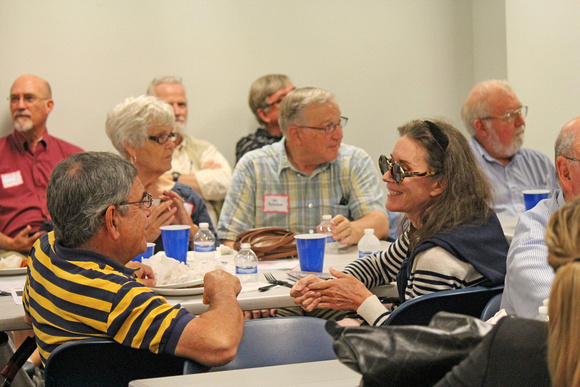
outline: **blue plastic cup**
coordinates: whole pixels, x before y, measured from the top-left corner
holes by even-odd
[[[318,272],[322,272],[324,259],[326,236],[325,234],[301,234],[295,236],[300,267],[302,271]]]
[[[526,210],[530,210],[540,201],[549,197],[550,190],[540,189],[536,189],[534,190],[525,190],[521,192],[523,192],[525,205]]]
[[[189,234],[191,226],[187,225],[170,225],[160,227],[166,256],[173,258],[181,262],[186,263],[189,239]]]
[[[133,259],[133,261],[142,262],[142,259],[145,258],[149,258],[153,255],[156,244],[151,242],[147,242],[147,248],[145,252],[139,255]]]

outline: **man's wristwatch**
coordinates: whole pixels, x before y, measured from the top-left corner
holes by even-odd
[[[174,172],[172,173],[173,181],[176,182],[177,182],[181,174],[178,172]]]

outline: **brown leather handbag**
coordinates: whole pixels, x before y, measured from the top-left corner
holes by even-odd
[[[278,227],[263,227],[248,230],[239,234],[238,235],[234,244],[234,249],[239,250],[242,243],[250,243],[253,251],[255,252],[259,260],[265,260],[297,256],[296,244],[294,236],[296,233],[286,229]]]

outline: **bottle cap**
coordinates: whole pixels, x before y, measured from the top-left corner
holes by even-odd
[[[539,314],[546,315],[548,315],[548,307],[544,305],[543,305],[538,308]]]
[[[199,223],[199,228],[202,229],[207,229],[209,228],[209,224],[206,222],[201,222],[203,223]]]
[[[365,235],[369,235],[374,234],[374,229],[370,228],[366,229],[364,229],[364,233]]]
[[[241,249],[251,249],[251,244],[249,243],[241,243]]]
[[[323,221],[324,220],[331,220],[332,218],[332,216],[330,215],[326,215],[328,214],[322,216]]]
[[[543,301],[543,305],[546,306],[548,306],[549,302],[549,299],[544,299]]]

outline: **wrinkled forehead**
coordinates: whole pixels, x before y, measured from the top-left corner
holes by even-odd
[[[155,92],[158,97],[170,103],[173,102],[182,102],[187,101],[186,95],[182,85],[175,83],[161,83],[155,87]]]

